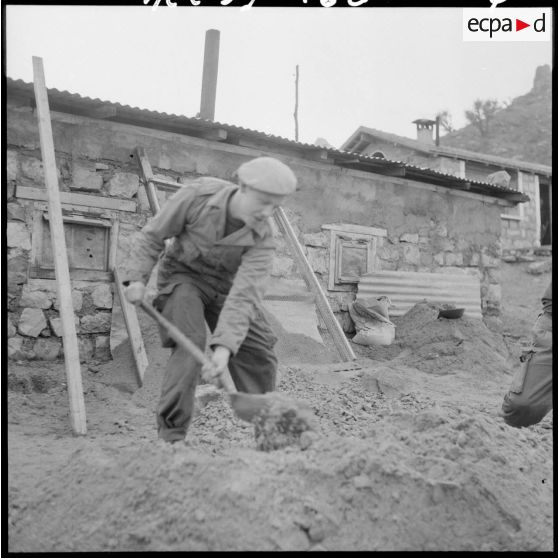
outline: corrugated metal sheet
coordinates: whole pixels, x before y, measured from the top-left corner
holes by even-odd
[[[396,271],[379,271],[362,275],[358,287],[358,296],[371,297],[388,296],[393,304],[389,309],[389,315],[395,317],[403,315],[417,303],[425,299],[430,302],[442,304],[446,303],[465,308],[464,317],[482,318],[480,292],[480,283],[479,278],[466,274],[452,274]]]
[[[418,151],[429,153],[433,153],[455,157],[467,160],[478,161],[510,168],[516,168],[521,170],[534,172],[547,176],[552,176],[552,166],[492,155],[448,146],[431,144],[380,130],[363,126],[360,126],[346,142],[339,149],[344,150],[351,146],[360,135],[365,134],[382,139],[387,142],[402,145]]]
[[[390,175],[394,167],[414,172],[407,178],[432,184],[438,184],[448,188],[470,187],[472,192],[494,197],[506,198],[518,202],[529,202],[529,197],[513,189],[480,181],[458,177],[452,174],[399,161],[384,159],[302,142],[239,126],[200,118],[155,111],[89,97],[54,88],[48,88],[50,108],[55,111],[78,111],[88,107],[93,110],[110,107],[116,110],[115,115],[103,117],[107,120],[134,124],[139,126],[152,125],[156,127],[167,126],[169,131],[177,133],[188,133],[205,130],[221,129],[258,140],[263,139],[271,141],[278,145],[291,146],[304,151],[314,151],[318,149],[328,154],[335,164],[342,167],[346,166],[367,172]],[[6,81],[8,91],[24,95],[33,101],[34,95],[33,84],[7,77]]]

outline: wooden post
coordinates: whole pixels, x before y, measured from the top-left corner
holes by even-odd
[[[331,308],[323,290],[313,271],[293,230],[283,209],[279,207],[274,210],[273,215],[278,226],[285,237],[293,253],[298,268],[301,272],[308,287],[315,295],[315,302],[328,330],[332,336],[337,349],[343,360],[344,361],[355,360],[356,357],[344,333]]]
[[[121,306],[136,367],[138,383],[140,387],[143,385],[144,375],[149,363],[142,337],[138,318],[135,306],[128,301],[124,293],[124,287],[120,279],[117,267],[115,264],[113,270],[115,284]]]
[[[295,131],[295,141],[298,141],[299,130],[298,125],[298,94],[299,72],[299,67],[297,63],[296,67],[295,88],[295,107],[294,111]]]
[[[200,110],[200,117],[205,119],[214,120],[218,69],[220,32],[214,29],[206,30],[202,83]]]
[[[86,434],[86,422],[79,354],[71,293],[71,285],[58,183],[57,172],[48,98],[45,82],[42,59],[38,57],[33,57],[34,89],[35,93],[41,152],[44,170],[49,209],[51,242],[53,251],[59,308],[63,334],[63,346],[69,399],[71,424],[75,434]]]

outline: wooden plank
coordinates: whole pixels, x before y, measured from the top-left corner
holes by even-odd
[[[57,292],[63,335],[63,345],[70,411],[70,418],[73,430],[77,434],[82,435],[86,433],[86,420],[79,354],[71,293],[71,287],[58,182],[51,122],[42,59],[38,57],[33,57],[33,74],[41,152],[45,176],[46,194],[49,205],[51,240],[54,252]]]
[[[309,289],[314,293],[316,304],[329,332],[332,336],[337,349],[339,353],[344,361],[355,360],[356,357],[344,333],[331,308],[323,290],[311,267],[295,234],[282,207],[277,207],[273,215],[281,231],[285,237],[290,247],[298,267]]]
[[[114,210],[132,212],[136,211],[137,206],[135,201],[125,200],[121,199],[64,192],[59,192],[59,199],[61,204],[70,204],[80,206],[88,206],[96,208],[110,209]],[[21,186],[16,186],[16,198],[44,201],[49,200],[46,189]]]
[[[154,179],[152,169],[145,152],[144,148],[138,147],[136,150],[136,155],[144,180],[144,184],[150,207],[154,215],[159,212],[160,206],[156,194],[155,187],[153,183]]]
[[[123,313],[126,326],[136,366],[137,376],[140,388],[143,384],[144,373],[148,366],[148,359],[142,337],[136,310],[136,307],[127,300],[124,292],[124,288],[119,276],[117,266],[114,266],[113,271],[116,288]]]

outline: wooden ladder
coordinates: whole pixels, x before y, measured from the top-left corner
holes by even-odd
[[[274,219],[285,239],[309,290],[313,293],[316,305],[328,331],[332,337],[337,350],[343,361],[355,361],[356,357],[340,325],[333,312],[322,287],[319,282],[286,215],[282,207],[277,207],[273,215]],[[143,148],[137,147],[135,151],[150,207],[154,215],[158,212],[160,208],[156,193],[158,188],[168,191],[174,192],[184,186],[171,181],[155,177],[152,172],[152,168]]]

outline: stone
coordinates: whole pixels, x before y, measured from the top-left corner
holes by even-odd
[[[110,332],[111,322],[111,313],[102,313],[100,312],[92,315],[86,315],[81,318],[80,323],[81,333],[99,333]]]
[[[103,185],[103,178],[101,174],[95,172],[95,170],[91,170],[82,166],[74,165],[72,172],[72,178],[71,189],[76,190],[82,190],[86,191],[99,192]]]
[[[316,247],[327,248],[329,244],[329,239],[327,235],[323,233],[309,233],[303,235],[303,241],[306,246],[311,246]]]
[[[414,265],[420,265],[420,251],[417,245],[409,244],[403,245],[403,259],[406,263]]]
[[[47,326],[47,321],[41,309],[33,308],[25,308],[20,317],[18,324],[18,331],[23,335],[31,337],[38,337],[43,329]]]
[[[77,290],[72,290],[71,296],[72,300],[72,307],[74,312],[78,312],[81,310],[83,303],[83,296],[81,292]],[[59,310],[59,305],[58,300],[55,294],[53,300],[53,305],[54,309]]]
[[[10,338],[15,336],[17,332],[16,328],[15,327],[12,322],[12,321],[8,316],[7,323],[7,337]]]
[[[111,356],[110,347],[110,336],[106,335],[100,335],[95,338],[95,358],[103,361],[110,360]]]
[[[15,285],[20,285],[27,282],[27,272],[29,260],[28,259],[24,252],[18,249],[11,249],[9,252],[7,264],[7,277],[8,287]]]
[[[7,150],[6,155],[6,162],[7,180],[10,181],[16,180],[19,172],[18,154],[17,151],[11,150]]]
[[[307,258],[310,265],[314,272],[324,275],[328,273],[329,265],[329,256],[327,251],[323,249],[319,248],[307,247]]]
[[[114,196],[126,198],[131,198],[138,192],[139,186],[139,177],[135,174],[125,172],[121,173],[117,173],[107,182],[107,192],[110,196]]]
[[[400,256],[400,252],[396,247],[392,246],[385,246],[387,245],[381,247],[378,251],[378,258],[382,260],[395,262],[399,260]]]
[[[444,264],[444,253],[442,252],[438,252],[440,253],[434,254],[433,259],[436,264],[440,266],[443,266]]]
[[[418,234],[404,233],[399,238],[400,242],[405,242],[409,243],[418,244],[419,240],[419,236]]]
[[[93,360],[94,348],[94,344],[93,340],[87,337],[82,336],[78,336],[78,350],[79,354],[80,362],[87,362]]]
[[[450,266],[453,265],[458,266],[463,265],[463,256],[461,253],[447,252],[445,255],[445,264]]]
[[[25,208],[18,203],[14,202],[7,204],[7,218],[8,222],[16,220],[17,221],[25,221]]]
[[[113,308],[113,296],[111,288],[108,284],[98,285],[93,291],[92,294],[92,299],[94,304],[96,308],[109,309]]]
[[[62,321],[61,318],[50,318],[49,323],[53,334],[58,337],[62,337],[63,335]],[[74,320],[76,332],[77,333],[81,332],[79,327],[80,323],[79,317],[74,315]]]
[[[41,338],[36,341],[33,347],[33,349],[35,356],[38,360],[43,360],[50,361],[55,360],[58,358],[60,351],[62,347],[62,343],[55,339],[49,339]]]
[[[432,234],[436,235],[440,237],[446,237],[448,236],[447,227],[441,224],[438,224],[434,229]]]
[[[7,342],[7,353],[9,359],[17,360],[21,360],[27,357],[26,356],[22,348],[23,340],[21,337],[10,337]]]
[[[21,297],[19,302],[19,306],[24,307],[46,309],[50,308],[52,305],[52,301],[50,293],[47,293],[43,291],[36,290],[34,291],[30,289],[28,285],[24,285],[22,291]]]
[[[31,250],[31,234],[25,223],[14,221],[7,222],[7,230],[6,234],[8,247],[19,248],[23,250]]]
[[[40,184],[44,184],[44,173],[43,164],[41,160],[33,158],[27,157],[23,157],[21,163],[21,170],[23,175],[31,180]]]
[[[534,275],[538,275],[552,271],[552,259],[547,259],[549,260],[545,260],[532,263],[527,267],[527,272]]]
[[[490,174],[487,177],[487,183],[505,187],[509,187],[511,179],[511,176],[505,170],[501,170]]]
[[[209,402],[218,400],[221,396],[221,391],[215,386],[211,384],[200,384],[196,387],[195,394],[195,402],[197,407],[201,409],[206,406]]]

